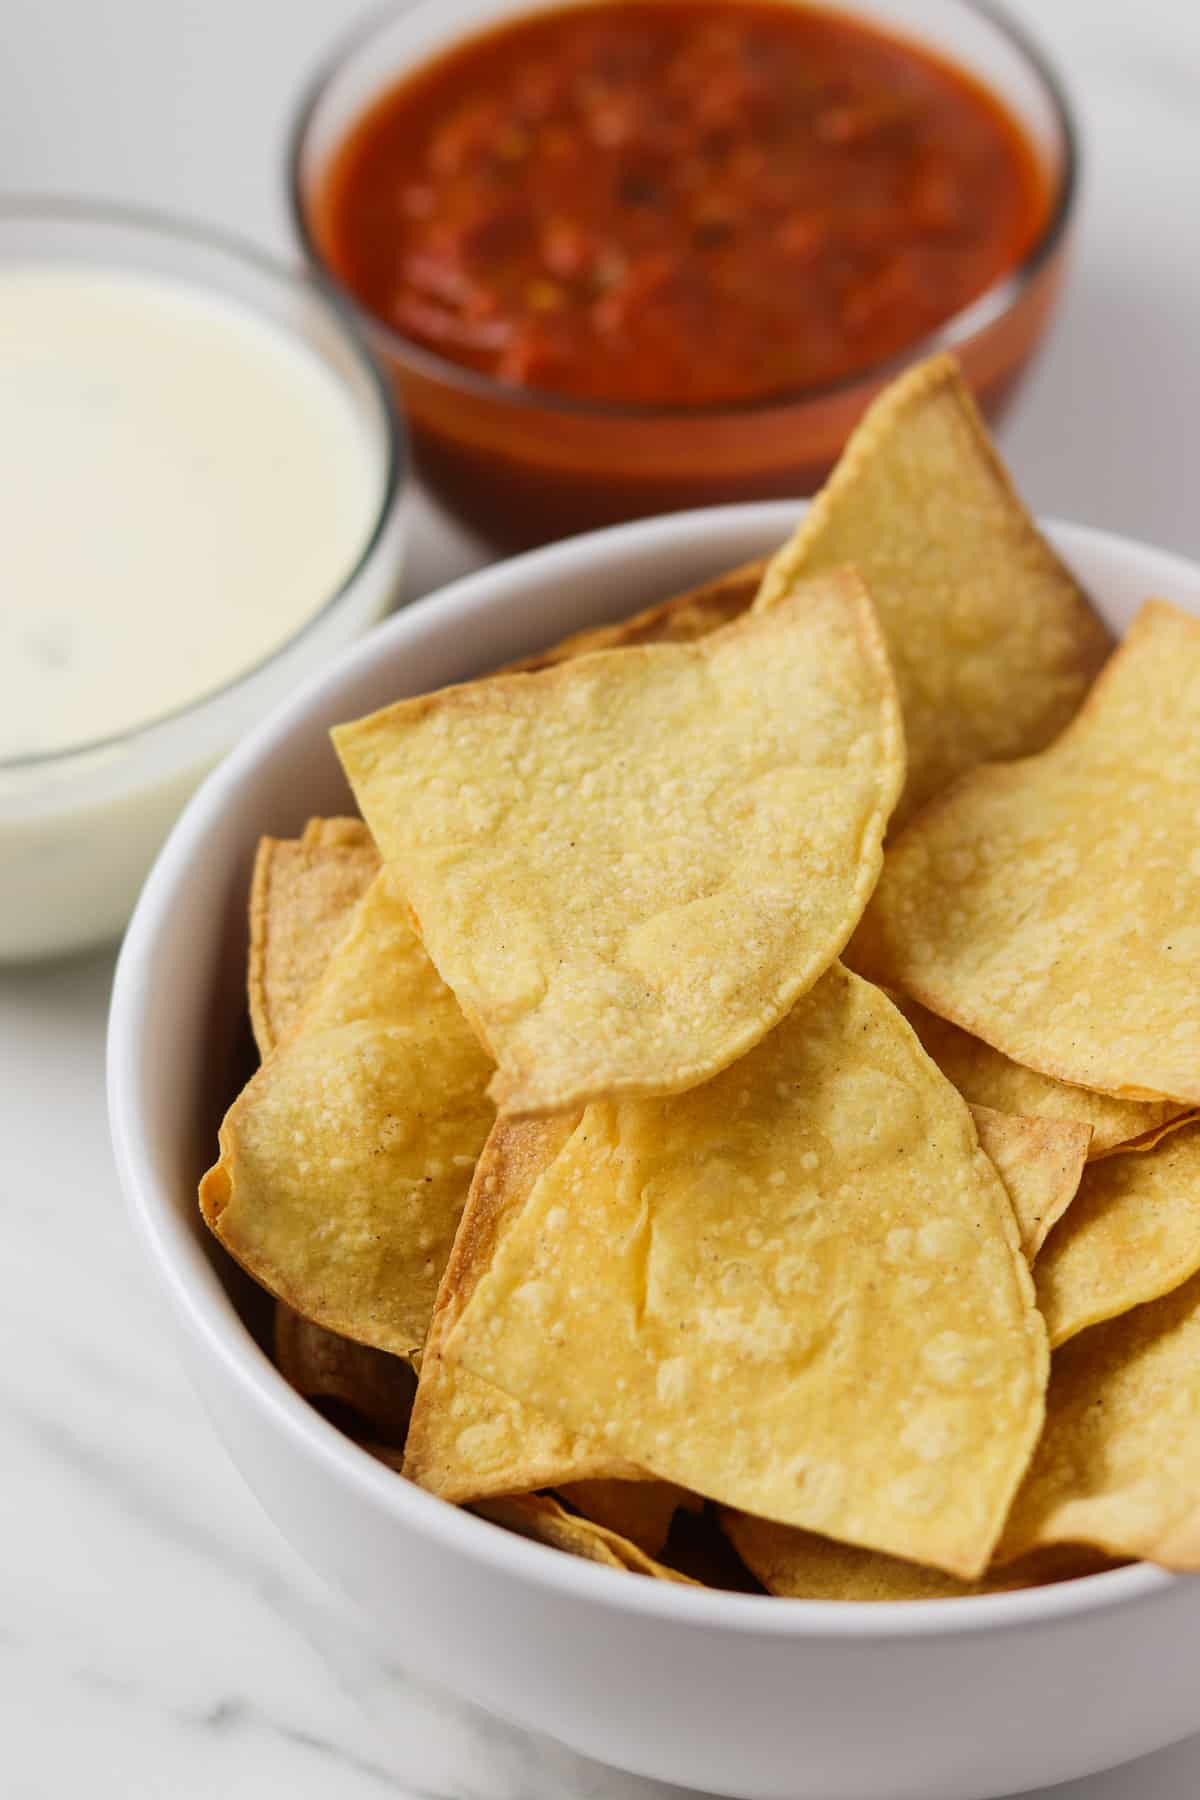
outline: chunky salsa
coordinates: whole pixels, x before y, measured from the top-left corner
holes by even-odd
[[[944,321],[1022,259],[1045,224],[1048,195],[1035,153],[999,100],[963,71],[903,40],[834,12],[771,0],[607,0],[519,17],[457,46],[384,95],[359,121],[333,159],[317,205],[317,238],[332,268],[370,311],[408,338],[504,382],[610,403],[687,405],[747,401],[846,379],[890,357]]]

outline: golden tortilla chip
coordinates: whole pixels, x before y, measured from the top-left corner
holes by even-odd
[[[1070,1542],[1091,1545],[1113,1556],[1143,1558],[1177,1570],[1200,1572],[1200,1275],[1172,1292],[1083,1333],[1054,1354],[1044,1434],[1028,1476],[1019,1493],[996,1556],[1009,1562],[1038,1546]]]
[[[410,1362],[332,1333],[306,1319],[281,1302],[276,1302],[273,1345],[274,1361],[290,1385],[357,1439],[376,1440],[382,1444],[403,1445],[408,1426],[417,1381]]]
[[[970,1108],[982,1148],[996,1167],[1011,1199],[1024,1255],[1032,1264],[1050,1231],[1068,1208],[1080,1186],[1091,1135],[1089,1127],[1064,1121],[1017,1117],[975,1104]]]
[[[503,673],[535,672],[595,651],[649,643],[692,642],[737,619],[752,607],[767,565],[764,558],[718,576],[696,588],[656,604],[613,625],[589,629],[569,636],[550,648],[505,666]]]
[[[690,1577],[660,1563],[615,1532],[569,1512],[550,1496],[529,1495],[485,1500],[470,1508],[477,1514],[516,1533],[605,1566],[686,1585],[701,1585]]]
[[[367,827],[359,818],[312,818],[299,839],[262,838],[256,858],[250,901],[251,924],[249,998],[252,1023],[260,1054],[265,1057],[283,1032],[290,1027],[348,925],[350,913],[379,868],[379,856]],[[596,650],[647,643],[695,641],[750,610],[766,565],[765,559],[742,566],[614,624],[581,632],[506,668],[505,673],[534,672]]]
[[[379,857],[365,824],[352,818],[310,819],[300,840],[262,839],[258,847],[250,896],[249,1007],[256,1044],[264,1059],[294,1022],[347,927],[352,910],[379,868]]]
[[[367,827],[360,819],[312,818],[299,839],[261,839],[252,881],[249,999],[256,1044],[264,1057],[294,1020],[347,926],[352,909],[379,868],[379,856]],[[745,614],[753,603],[766,563],[760,559],[612,625],[583,631],[506,668],[505,673],[533,672],[596,650],[646,643],[693,641]]]
[[[355,818],[313,818],[299,840],[261,839],[252,881],[249,1002],[256,1043],[264,1058],[294,1021],[348,925],[351,912],[379,868],[379,856],[365,823]],[[506,668],[505,673],[533,672],[596,650],[646,643],[695,641],[749,611],[766,565],[760,559],[612,625],[581,632]]]
[[[490,1265],[504,1234],[520,1214],[535,1183],[568,1140],[576,1122],[572,1115],[542,1121],[496,1122],[478,1162],[458,1233],[440,1286],[423,1358],[402,1470],[409,1479],[455,1504],[593,1479],[637,1480],[643,1473],[603,1441],[581,1436],[443,1357],[444,1344]]]
[[[1113,1559],[1083,1547],[1052,1548],[1034,1553],[1000,1569],[991,1569],[975,1581],[962,1581],[930,1568],[724,1509],[720,1515],[721,1525],[740,1556],[770,1593],[792,1598],[859,1603],[894,1603],[1000,1593],[1078,1579],[1119,1566]]]
[[[1089,1159],[1096,1160],[1115,1151],[1149,1146],[1174,1121],[1188,1116],[1186,1110],[1173,1102],[1140,1102],[1120,1099],[1073,1086],[1019,1065],[989,1045],[905,996],[895,995],[894,1000],[917,1033],[924,1047],[968,1102],[1010,1114],[1079,1123],[1092,1128]]]
[[[953,358],[941,355],[901,375],[874,403],[852,436],[834,472],[791,538],[768,565],[757,607],[771,607],[809,576],[850,563],[860,570],[878,610],[899,688],[908,752],[908,780],[893,821],[894,831],[932,795],[978,763],[1027,756],[1050,743],[1074,715],[1111,647],[1111,637],[1074,579],[1038,531],[1013,488]]]
[[[385,869],[373,882],[295,1028],[264,1063],[227,1114],[220,1131],[220,1162],[204,1177],[199,1194],[204,1217],[222,1243],[259,1283],[317,1325],[396,1355],[411,1355],[422,1346],[474,1166],[495,1115],[485,1092],[492,1067],[426,955],[393,872]]]
[[[1154,1149],[1166,1138],[1178,1131],[1200,1120],[1200,1113],[1195,1109],[1176,1110],[1173,1106],[1173,1116],[1142,1135],[1107,1150],[1099,1157],[1093,1156],[1091,1160],[1103,1160],[1109,1157],[1127,1154],[1141,1154]]]
[[[651,1556],[657,1556],[665,1546],[675,1514],[689,1496],[675,1484],[646,1479],[635,1480],[591,1479],[558,1486],[559,1497],[583,1517],[616,1532]]]
[[[359,819],[312,819],[299,840],[262,839],[256,860],[251,899],[250,1004],[257,1042],[264,1058],[299,1015],[346,930],[353,910],[379,869],[379,857],[366,826]],[[412,1371],[407,1363],[322,1329],[277,1301],[275,1346],[277,1362],[292,1385],[318,1403],[342,1405],[365,1422],[356,1435],[394,1441],[412,1406]],[[616,625],[571,637],[528,663],[544,667],[592,649],[628,642],[685,641],[712,631],[751,606],[763,564],[732,572]],[[683,1491],[645,1479],[579,1484],[585,1514],[589,1494],[600,1508],[609,1493],[612,1517],[597,1513],[599,1522],[618,1526],[618,1515],[647,1538],[655,1535],[668,1498]],[[541,1449],[532,1441],[529,1482],[523,1469],[510,1469],[501,1480],[502,1491],[554,1482],[581,1468],[623,1467],[601,1448],[590,1447],[583,1453],[546,1454],[546,1437],[561,1445],[564,1433],[545,1422]],[[481,1425],[490,1410],[519,1414],[517,1403],[470,1376],[432,1367],[421,1417],[444,1385],[453,1395],[459,1379],[480,1403],[474,1422]],[[453,1480],[457,1500],[492,1491],[490,1481]]]
[[[1200,805],[1200,621],[1158,601],[1145,605],[1078,718],[1051,749],[1021,763],[976,770],[927,809],[894,846],[854,944],[854,966],[909,994],[1022,1064],[1056,1078],[1127,1098],[1200,1102]]]
[[[407,701],[333,734],[384,858],[400,868],[430,954],[500,1066],[490,1090],[502,1112],[518,1116],[570,1109],[593,1096],[684,1091],[727,1065],[761,1039],[840,952],[877,878],[884,828],[902,778],[903,747],[890,672],[869,602],[853,573],[846,570],[691,645],[650,645],[594,654],[538,674],[501,677]]]
[[[533,1493],[496,1496],[471,1505],[469,1509],[485,1519],[532,1540],[623,1572],[632,1572],[685,1585],[702,1586],[711,1585],[703,1579],[660,1562],[639,1543],[611,1527],[569,1510],[554,1496]],[[367,1442],[361,1446],[389,1468],[402,1473],[401,1459],[395,1450],[385,1445]],[[667,1488],[667,1484],[642,1483],[643,1488]],[[621,1487],[627,1483],[597,1484]]]
[[[655,1474],[731,1506],[935,1564],[970,1578],[982,1571],[1040,1431],[1048,1356],[1007,1193],[979,1145],[967,1108],[883,994],[836,965],[760,1046],[701,1090],[663,1100],[594,1105],[535,1185],[443,1348],[444,1355]]]
[[[1200,1125],[1172,1132],[1148,1153],[1107,1158],[1086,1173],[1069,1215],[1052,1235],[1035,1271],[1035,1288],[1053,1348],[1077,1333],[1172,1291],[1200,1270]]]

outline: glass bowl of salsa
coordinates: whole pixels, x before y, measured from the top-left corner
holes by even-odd
[[[972,0],[863,0],[823,8],[786,0],[493,0],[427,0],[375,19],[340,48],[303,99],[288,153],[293,220],[308,259],[356,310],[408,416],[420,472],[448,508],[495,546],[511,549],[631,517],[703,504],[804,494],[819,485],[868,402],[905,362],[953,347],[986,413],[996,416],[1030,360],[1061,289],[1078,164],[1071,110],[1053,70],[1010,22]]]

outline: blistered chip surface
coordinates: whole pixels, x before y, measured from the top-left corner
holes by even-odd
[[[968,1110],[883,994],[836,966],[760,1047],[702,1089],[666,1100],[594,1105],[536,1184],[443,1348],[446,1357],[659,1476],[729,1505],[974,1576],[984,1567],[1040,1428],[1047,1362],[1045,1336],[1006,1191],[978,1143]]]
[[[978,763],[1027,755],[1049,744],[1075,713],[1111,646],[1111,637],[1068,570],[1048,545],[1015,493],[952,357],[937,357],[891,382],[853,434],[832,476],[789,541],[769,564],[758,605],[769,606],[791,592],[796,581],[850,562],[859,569],[873,596],[896,673],[908,746],[908,778],[892,829],[957,776]]]
[[[852,950],[855,967],[917,999],[1017,1062],[1058,1079],[1126,1098],[1200,1104],[1200,696],[1200,621],[1159,601],[1146,604],[1077,719],[1048,751],[1019,763],[977,770],[929,807],[895,843]]]
[[[491,1091],[502,1111],[519,1115],[565,1110],[598,1095],[679,1092],[702,1081],[756,1044],[841,951],[877,878],[884,829],[902,779],[903,749],[893,683],[869,601],[851,573],[829,576],[763,615],[752,615],[693,644],[640,646],[589,655],[537,674],[499,677],[403,703],[334,733],[338,748],[384,858],[400,872],[431,956],[500,1066]]]

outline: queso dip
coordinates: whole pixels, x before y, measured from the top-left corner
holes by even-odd
[[[105,739],[180,709],[254,667],[322,609],[356,567],[380,512],[383,474],[347,392],[305,345],[234,302],[166,279],[49,262],[8,267],[0,279],[0,524],[6,574],[0,616],[0,765]]]

